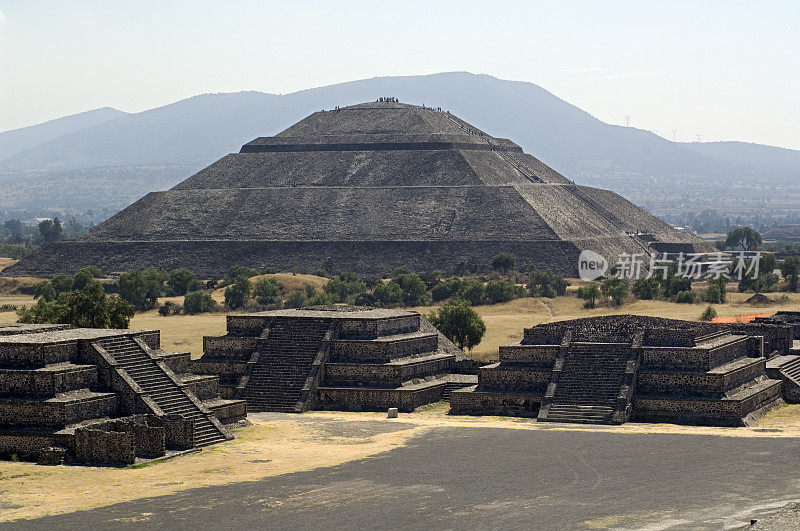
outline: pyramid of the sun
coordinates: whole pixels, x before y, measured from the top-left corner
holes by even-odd
[[[46,246],[3,273],[38,276],[72,271],[90,264],[111,272],[155,266],[165,268],[185,266],[205,277],[217,277],[234,264],[257,268],[349,270],[378,275],[404,264],[416,270],[483,270],[498,251],[514,253],[520,266],[532,264],[566,274],[575,273],[580,250],[591,249],[615,261],[619,253],[645,253],[655,250],[711,251],[697,237],[677,231],[611,191],[576,185],[507,139],[494,138],[446,112],[407,104],[376,102],[314,113],[274,137],[257,138],[169,190],[149,194],[81,237]]]

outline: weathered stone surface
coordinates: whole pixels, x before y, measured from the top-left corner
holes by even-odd
[[[313,114],[274,137],[252,141],[169,190],[151,193],[81,237],[51,244],[3,271],[9,275],[48,275],[72,271],[89,264],[114,272],[155,266],[167,269],[184,266],[207,278],[220,277],[233,263],[256,268],[350,270],[365,274],[384,274],[403,264],[417,270],[486,270],[494,253],[513,252],[521,268],[533,264],[564,274],[575,274],[580,250],[591,249],[614,261],[620,252],[634,253],[660,249],[708,251],[712,248],[693,235],[678,232],[614,193],[576,185],[506,139],[493,138],[452,115],[427,108],[396,103],[376,102]]]
[[[522,343],[500,347],[500,362],[480,368],[478,387],[453,392],[451,400],[452,413],[473,415],[488,414],[538,416],[540,420],[617,423],[629,420],[732,426],[747,425],[768,409],[781,403],[782,381],[767,376],[764,335],[775,345],[787,338],[791,326],[768,323],[743,327],[636,316],[612,316],[557,322],[526,329]],[[773,369],[785,381],[785,369],[799,365],[797,356],[785,356]]]

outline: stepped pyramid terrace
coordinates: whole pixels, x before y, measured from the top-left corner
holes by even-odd
[[[274,411],[299,412],[312,409],[359,410],[385,410],[392,407],[405,411],[447,398],[453,390],[474,384],[477,380],[473,373],[477,365],[416,312],[334,305],[236,315],[228,315],[226,335],[204,338],[204,355],[191,363],[193,373],[219,375],[222,397],[247,400],[248,411]]]
[[[568,276],[576,275],[579,253],[586,248],[598,252],[613,264],[620,253],[708,252],[714,249],[695,236],[675,230],[613,192],[575,184],[507,139],[495,138],[447,112],[395,102],[374,102],[314,113],[275,136],[257,138],[170,189],[149,194],[82,236],[48,245],[3,271],[5,275],[38,277],[73,272],[84,266],[98,266],[109,273],[156,267],[167,269],[187,267],[203,278],[221,278],[232,264],[258,269],[352,271],[362,274],[385,274],[402,265],[417,271],[485,271],[495,253],[514,253],[521,268],[531,264]]]
[[[579,319],[526,328],[522,342],[500,347],[498,362],[480,368],[478,385],[452,392],[451,403],[453,414],[536,416],[539,421],[616,424],[633,421],[732,426],[749,425],[765,411],[786,399],[797,402],[798,376],[800,372],[800,353],[793,349],[790,326],[779,324],[726,325],[683,321],[630,315]]]
[[[179,451],[203,447],[233,438],[226,426],[245,419],[246,402],[219,398],[217,377],[189,373],[189,353],[170,353],[159,350],[160,334],[156,331],[115,330],[73,328],[67,325],[36,325],[0,324],[0,454],[34,458],[45,464],[76,463],[131,465],[138,458],[155,458]]]

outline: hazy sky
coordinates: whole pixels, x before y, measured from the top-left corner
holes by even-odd
[[[98,107],[109,106],[133,113],[201,93],[252,90],[280,93],[375,76],[421,74],[459,70],[536,83],[607,122],[623,125],[628,114],[632,124],[671,139],[673,128],[681,140],[744,140],[800,149],[800,1],[561,1],[345,1],[224,1],[74,0],[68,1],[0,0],[0,130],[7,130]]]

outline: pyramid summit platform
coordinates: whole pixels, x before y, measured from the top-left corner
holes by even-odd
[[[420,106],[388,102],[374,102],[314,113],[274,137],[257,138],[167,191],[152,192],[81,237],[47,245],[3,272],[13,276],[42,276],[73,272],[83,266],[96,265],[111,273],[155,266],[165,268],[188,267],[204,278],[220,277],[232,265],[289,270],[347,270],[365,274],[383,274],[404,265],[418,271],[486,271],[492,256],[500,252],[514,253],[521,268],[530,264],[566,275],[575,275],[580,251],[591,248],[614,263],[619,253],[662,251],[708,252],[713,249],[693,235],[680,232],[611,191],[576,185],[526,152],[510,140],[492,137],[449,113]]]

